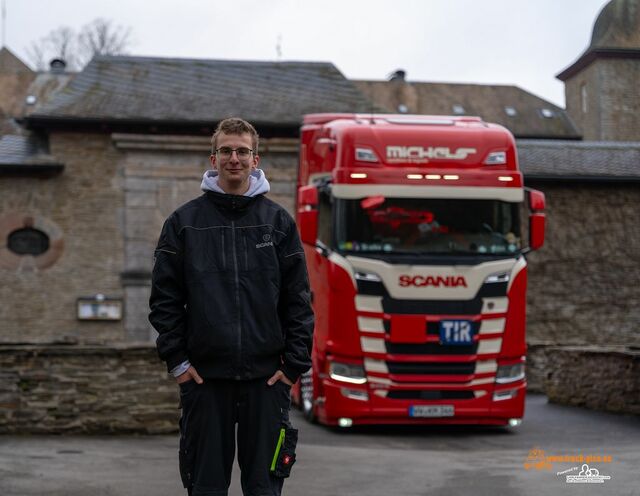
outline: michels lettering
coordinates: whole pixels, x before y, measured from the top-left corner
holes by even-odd
[[[477,153],[477,149],[473,148],[458,148],[454,151],[447,147],[435,146],[426,147],[418,146],[386,146],[387,158],[390,161],[407,161],[411,162],[418,161],[426,161],[430,159],[465,160],[469,155]]]
[[[421,287],[431,286],[434,287],[467,287],[466,279],[462,276],[421,276],[401,275],[399,278],[399,286],[404,287],[412,286]]]

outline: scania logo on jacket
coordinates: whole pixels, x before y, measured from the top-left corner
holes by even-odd
[[[399,285],[402,287],[416,286],[414,287],[425,287],[429,286],[434,287],[467,287],[466,279],[462,276],[424,276],[418,275],[414,276],[408,275],[401,275],[399,278]]]
[[[269,246],[273,246],[273,242],[269,240],[271,239],[271,238],[270,234],[264,234],[263,237],[263,241],[265,242],[256,244],[256,248],[263,248]]]

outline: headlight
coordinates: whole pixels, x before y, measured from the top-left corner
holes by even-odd
[[[362,365],[349,364],[338,362],[331,362],[330,365],[329,375],[333,380],[355,384],[362,384],[366,383],[366,378],[364,368]]]
[[[505,151],[498,151],[496,152],[491,152],[486,158],[484,162],[485,165],[497,165],[506,164],[507,160]]]
[[[495,382],[499,384],[514,382],[525,378],[525,367],[524,363],[515,363],[517,364],[503,365],[499,366],[496,373],[496,378]]]

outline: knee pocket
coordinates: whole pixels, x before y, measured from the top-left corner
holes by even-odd
[[[296,460],[296,449],[298,437],[298,430],[293,428],[289,425],[284,424],[281,428],[271,464],[270,471],[273,476],[284,478],[289,477],[292,467]]]

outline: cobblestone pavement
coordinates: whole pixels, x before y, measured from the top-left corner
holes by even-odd
[[[466,427],[371,427],[340,431],[305,423],[298,411],[292,414],[293,421],[300,430],[298,461],[283,493],[290,496],[465,495],[551,495],[584,493],[640,496],[640,419],[548,404],[544,396],[529,395],[525,422],[517,429]],[[108,437],[54,436],[0,436],[0,496],[161,496],[186,495],[179,483],[177,468],[177,436],[112,436]],[[551,466],[535,465],[542,458],[526,461],[534,447],[544,451],[545,456],[611,456],[611,461],[591,461],[590,468],[596,468],[601,476],[610,476],[595,487],[579,489],[566,481],[567,475],[578,475],[582,464],[574,461],[550,462]],[[240,496],[238,471],[236,466],[230,496]]]

